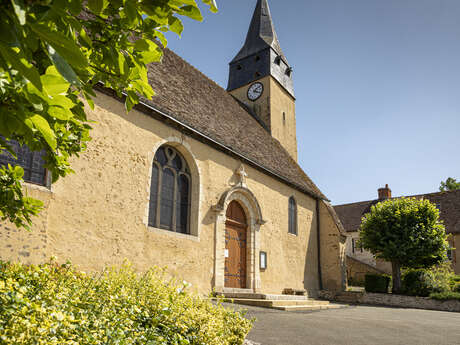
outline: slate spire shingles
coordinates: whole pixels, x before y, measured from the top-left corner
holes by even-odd
[[[247,35],[244,46],[231,62],[233,63],[248,57],[268,48],[272,48],[285,62],[287,64],[288,63],[281,49],[275,30],[267,0],[258,0]]]

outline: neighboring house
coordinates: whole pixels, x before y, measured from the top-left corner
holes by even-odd
[[[19,260],[26,263],[39,263],[56,254],[61,262],[69,259],[82,270],[100,270],[107,265],[120,264],[126,257],[138,270],[146,270],[154,265],[167,266],[169,272],[191,283],[201,293],[237,288],[255,292],[280,293],[287,288],[303,290],[314,296],[320,288],[340,290],[345,288],[345,237],[339,220],[327,199],[297,163],[295,104],[292,70],[280,48],[266,0],[259,0],[243,48],[231,63],[228,90],[222,88],[170,50],[166,50],[162,63],[149,65],[149,80],[157,95],[151,99],[144,99],[127,115],[122,101],[109,89],[98,87],[95,110],[87,109],[89,119],[94,121],[91,141],[86,152],[71,162],[75,173],[50,186],[40,155],[31,155],[26,148],[17,147],[21,166],[30,166],[34,177],[24,185],[30,196],[44,200],[44,211],[35,219],[32,231],[18,230],[6,223],[0,225],[0,259]],[[4,153],[0,161],[4,164],[13,159]]]
[[[383,188],[378,189],[378,199],[334,206],[334,207],[347,233],[346,250],[346,256],[353,259],[347,261],[347,270],[350,276],[356,280],[361,280],[367,264],[372,267],[370,271],[375,269],[389,273],[391,273],[391,265],[387,262],[376,260],[370,252],[361,249],[358,244],[359,234],[358,230],[360,226],[362,217],[371,210],[371,207],[381,201],[392,198],[391,190],[387,185]],[[455,191],[439,192],[426,194],[407,196],[419,199],[427,199],[436,205],[440,212],[440,218],[444,223],[447,233],[450,234],[449,241],[451,249],[448,253],[449,260],[451,260],[454,271],[460,275],[460,190]],[[366,265],[360,266],[360,272],[350,266],[357,261]]]

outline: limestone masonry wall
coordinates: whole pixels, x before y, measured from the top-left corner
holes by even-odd
[[[0,238],[0,259],[39,264],[54,254],[62,262],[69,260],[83,271],[101,270],[108,265],[120,265],[126,257],[141,272],[155,265],[167,266],[170,273],[192,283],[196,290],[207,294],[215,285],[216,212],[213,208],[223,194],[238,182],[235,172],[240,167],[241,162],[203,143],[186,136],[179,131],[136,110],[126,114],[122,103],[106,95],[98,94],[95,110],[88,110],[89,118],[94,121],[91,141],[86,152],[71,163],[76,173],[58,181],[50,190],[26,186],[30,194],[45,201],[45,210],[34,221],[32,232],[18,231],[8,224],[1,225]],[[317,239],[316,200],[246,165],[247,185],[259,203],[265,223],[259,228],[257,249],[267,252],[268,268],[260,273],[259,291],[266,293],[281,293],[284,288],[305,289],[314,296],[319,288],[317,257]],[[192,172],[192,196],[191,227],[193,235],[183,235],[147,226],[151,166],[156,148],[166,143],[173,145],[185,155]],[[321,245],[325,264],[326,285],[337,285],[341,279],[339,265],[341,248],[334,233],[334,224],[326,221],[321,225],[330,240]],[[292,195],[296,199],[298,207],[298,235],[288,234],[288,200]],[[258,251],[254,262],[258,271]]]

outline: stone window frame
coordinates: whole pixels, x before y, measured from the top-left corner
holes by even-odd
[[[182,239],[198,242],[200,241],[200,232],[199,220],[201,216],[200,206],[201,202],[200,200],[202,193],[202,187],[200,182],[201,172],[194,154],[188,141],[186,141],[184,136],[180,137],[172,136],[157,142],[149,153],[149,169],[148,182],[146,186],[147,196],[144,215],[143,219],[143,223],[149,231]],[[189,201],[190,205],[189,212],[189,223],[188,228],[189,230],[187,234],[168,230],[157,227],[153,227],[149,225],[150,194],[153,168],[156,153],[160,147],[165,146],[165,145],[170,146],[179,152],[187,163],[190,170]]]
[[[158,149],[154,157],[152,164],[151,188],[152,188],[153,176],[153,170],[155,166],[158,172],[156,183],[156,191],[155,210],[152,212],[151,204],[153,203],[152,199],[152,190],[150,191],[149,220],[149,226],[155,227],[165,230],[190,235],[190,214],[191,184],[192,180],[189,168],[187,162],[180,152],[170,145],[161,145]],[[171,210],[169,210],[171,216],[170,225],[162,223],[162,204],[163,198],[162,193],[165,186],[163,178],[166,171],[170,172],[173,178],[172,185],[172,201]],[[186,178],[188,187],[186,192],[187,202],[187,217],[186,221],[185,232],[179,230],[177,222],[178,218],[177,214],[178,204],[179,183],[182,176]],[[166,161],[164,164],[155,159],[160,150],[163,150]],[[180,168],[174,167],[171,163],[177,159],[180,161]]]

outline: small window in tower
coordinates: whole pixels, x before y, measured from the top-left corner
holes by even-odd
[[[284,111],[283,113],[283,125],[285,125],[286,117],[286,115]]]
[[[262,75],[258,72],[256,72],[254,76],[256,78],[258,78]]]
[[[277,63],[278,67],[281,63],[281,57],[279,56],[277,56],[274,61],[276,65]]]
[[[255,59],[255,61],[260,61],[261,57],[260,59],[260,56],[256,56]]]
[[[237,65],[237,70],[242,70],[242,66],[241,65]]]
[[[291,77],[293,69],[291,68],[293,67],[288,67],[286,70],[286,75],[289,77]]]

